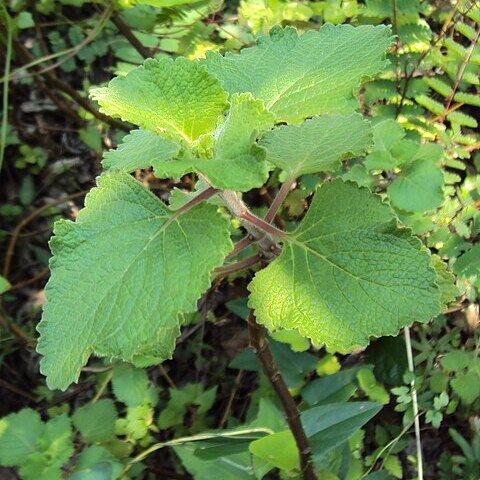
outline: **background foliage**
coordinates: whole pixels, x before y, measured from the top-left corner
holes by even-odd
[[[275,398],[247,344],[245,331],[247,274],[222,276],[200,301],[199,311],[187,318],[173,360],[145,370],[93,358],[83,370],[80,383],[63,392],[48,390],[38,371],[38,358],[34,350],[50,254],[47,244],[55,219],[76,217],[84,196],[101,170],[102,152],[120,143],[128,127],[103,115],[88,98],[89,88],[101,86],[114,75],[124,75],[151,56],[202,58],[206,51],[238,51],[277,24],[294,26],[301,32],[326,23],[391,24],[397,39],[389,54],[390,65],[381,77],[366,84],[361,96],[361,109],[374,125],[373,143],[365,160],[345,161],[339,175],[387,196],[401,221],[421,237],[425,245],[448,264],[444,282],[454,273],[456,286],[444,291],[445,313],[426,325],[416,325],[411,332],[415,374],[409,369],[403,335],[376,340],[365,350],[346,356],[330,354],[285,331],[272,335],[272,349],[287,383],[303,409],[313,407],[315,462],[326,479],[418,478],[411,390],[416,389],[421,421],[421,443],[426,460],[424,478],[478,480],[480,473],[480,371],[478,325],[480,202],[480,137],[479,133],[480,7],[473,1],[368,0],[288,1],[247,0],[236,2],[128,1],[41,0],[35,2],[12,0],[0,6],[0,27],[3,99],[1,145],[0,238],[2,251],[0,357],[0,466],[1,478],[47,479],[182,478],[296,478],[296,449]],[[291,229],[302,219],[320,177],[305,171],[289,194],[278,222]],[[137,170],[134,175],[164,200],[179,202],[195,187],[192,174],[178,180],[157,180],[149,170]],[[249,193],[248,201],[262,214],[286,172],[275,171],[265,187]],[[233,221],[231,231],[241,239],[241,229]],[[362,401],[361,411],[347,400]],[[115,161],[111,152],[102,163]]]

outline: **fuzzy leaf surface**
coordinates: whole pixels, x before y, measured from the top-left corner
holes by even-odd
[[[47,303],[38,329],[41,334],[37,350],[42,354],[41,371],[46,375],[49,387],[64,389],[72,382],[77,380],[81,369],[93,352],[99,355],[119,358],[141,366],[157,363],[171,356],[179,330],[179,313],[196,311],[196,301],[209,286],[211,270],[220,265],[231,248],[227,222],[212,205],[201,204],[185,212],[172,212],[158,199],[128,174],[118,171],[98,177],[98,186],[91,191],[86,200],[86,205],[75,222],[61,220],[55,225],[54,234],[50,244],[53,255],[50,266],[52,273],[46,289]]]
[[[440,292],[435,282],[436,276],[430,265],[430,255],[422,247],[420,241],[412,236],[409,230],[398,228],[390,207],[365,188],[360,188],[353,183],[337,180],[325,184],[318,190],[304,219],[296,231],[286,237],[282,254],[266,268],[258,272],[249,286],[251,293],[249,304],[255,311],[258,321],[271,330],[280,328],[295,329],[318,345],[325,344],[329,350],[345,353],[368,344],[369,338],[395,334],[403,327],[415,321],[426,321],[440,312]]]
[[[123,143],[119,145],[116,149],[107,151],[101,164],[106,168],[115,169],[122,169],[128,172],[153,166],[158,177],[181,177],[185,172],[185,165],[174,158],[179,153],[180,145],[170,140],[148,131],[144,130],[138,129],[125,136]]]
[[[200,63],[180,57],[174,61],[166,58],[160,60],[152,59],[146,60],[143,65],[133,70],[123,77],[114,78],[107,87],[92,90],[91,95],[100,105],[103,112],[108,115],[121,118],[152,132],[182,139],[189,144],[202,135],[213,132],[217,118],[226,108],[226,95],[217,79],[207,73]]]
[[[206,175],[215,187],[239,191],[247,191],[253,188],[261,186],[267,180],[268,174],[264,149],[258,146],[255,141],[259,134],[273,127],[273,115],[265,109],[262,101],[254,99],[251,94],[233,94],[230,101],[230,108],[223,122],[218,125],[214,135],[214,155],[212,159],[196,161],[195,165],[197,169]]]
[[[275,114],[276,120],[291,123],[299,123],[309,116],[332,113],[350,113],[359,107],[356,97],[361,82],[373,77],[386,66],[385,55],[391,44],[392,40],[390,29],[383,26],[362,26],[357,28],[347,25],[334,26],[326,23],[319,31],[309,31],[300,36],[293,27],[273,27],[268,37],[260,38],[256,46],[242,50],[240,54],[228,53],[224,56],[215,52],[207,52],[206,63],[209,72],[222,81],[225,89],[231,94],[238,92],[251,92],[255,98],[263,100],[267,108]]]
[[[371,138],[371,131],[369,123],[359,114],[351,114],[349,115],[324,115],[307,120],[299,126],[291,125],[282,126],[267,133],[263,136],[261,143],[267,150],[267,160],[287,172],[289,176],[297,176],[310,173],[325,172],[333,171],[339,168],[342,160],[363,154],[370,144]]]

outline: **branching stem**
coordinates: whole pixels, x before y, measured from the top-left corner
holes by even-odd
[[[275,391],[281,403],[284,410],[287,422],[292,433],[299,451],[300,467],[305,480],[317,480],[317,476],[313,467],[311,456],[311,448],[300,418],[300,413],[294,400],[290,393],[286,384],[280,372],[269,346],[262,327],[257,322],[253,310],[250,310],[248,318],[248,328],[250,345],[260,362],[265,375],[266,375]]]
[[[282,184],[277,194],[269,208],[264,218],[265,222],[271,223],[275,217],[279,209],[289,192],[296,179],[296,176],[291,176]]]
[[[218,276],[223,276],[243,270],[252,266],[264,260],[260,254],[257,254],[246,258],[232,264],[220,267],[214,270],[214,274]]]
[[[212,187],[209,187],[194,197],[179,208],[175,211],[173,216],[176,218],[180,215],[184,213],[203,201],[207,200],[216,194],[218,190]]]
[[[227,259],[233,257],[245,249],[253,243],[254,243],[254,239],[251,235],[247,235],[239,241],[234,245],[234,249],[227,255]]]

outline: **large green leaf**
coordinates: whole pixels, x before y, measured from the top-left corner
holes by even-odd
[[[129,135],[125,136],[123,143],[116,148],[105,153],[102,164],[105,168],[118,169],[122,169],[128,172],[153,166],[158,177],[165,177],[174,176],[179,177],[185,173],[186,169],[185,164],[173,158],[179,153],[180,145],[170,140],[148,131],[140,130],[133,130]]]
[[[352,183],[337,180],[325,184],[318,190],[304,219],[296,231],[286,236],[282,254],[265,269],[258,272],[249,286],[251,293],[249,304],[255,311],[258,321],[272,330],[280,328],[296,329],[317,344],[326,344],[329,349],[345,353],[366,345],[371,337],[394,335],[403,327],[415,321],[427,321],[440,312],[440,292],[435,282],[436,276],[430,265],[430,256],[408,229],[398,228],[390,208],[380,197]]]
[[[40,365],[50,387],[64,389],[78,378],[81,369],[92,352],[102,356],[117,357],[140,366],[156,363],[171,356],[179,330],[179,313],[195,311],[198,298],[209,286],[211,271],[222,263],[224,257],[231,248],[227,222],[212,205],[202,204],[184,213],[172,212],[158,199],[128,174],[119,170],[99,177],[98,186],[88,194],[85,206],[75,222],[60,220],[55,227],[55,234],[50,243],[53,254],[51,264],[52,276],[46,288],[47,303],[38,329],[41,334],[37,349],[44,357]]]
[[[299,126],[291,125],[283,126],[266,133],[262,139],[261,144],[267,151],[267,160],[286,171],[290,177],[311,173],[334,171],[339,168],[342,160],[363,154],[371,142],[371,131],[369,123],[363,119],[360,114],[351,114],[349,115],[326,115],[307,120]]]
[[[118,117],[155,133],[163,133],[190,143],[202,135],[213,132],[217,118],[226,108],[226,94],[217,80],[206,72],[199,62],[187,60],[181,57],[174,61],[167,58],[159,60],[149,59],[141,66],[133,70],[123,77],[114,78],[106,88],[93,89],[90,94],[100,105],[103,112],[109,115]]]
[[[243,92],[251,92],[255,97],[264,101],[267,108],[275,114],[276,120],[292,123],[298,123],[310,116],[331,113],[349,113],[358,108],[358,101],[355,97],[362,81],[371,78],[385,67],[385,54],[392,42],[390,28],[383,26],[362,26],[357,28],[347,25],[334,26],[326,23],[319,31],[309,31],[299,36],[294,28],[273,27],[269,37],[260,38],[256,46],[242,50],[240,55],[228,53],[224,56],[214,52],[207,52],[206,64],[209,72],[221,80],[228,93]]]
[[[262,101],[254,99],[249,93],[239,95],[235,94],[231,98],[229,111],[224,121],[217,127],[214,137],[214,151],[212,159],[196,161],[195,165],[197,169],[206,175],[215,187],[239,191],[247,191],[255,187],[260,187],[267,180],[268,171],[265,159],[265,151],[255,143],[256,138],[265,131],[273,127],[273,115],[265,109]]]

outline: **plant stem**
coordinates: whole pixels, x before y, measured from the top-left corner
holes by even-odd
[[[6,80],[3,86],[2,125],[0,144],[0,170],[1,172],[6,145],[8,121],[9,87],[9,82],[8,80],[11,66],[12,46],[12,30],[11,19],[5,5],[3,5],[6,29],[6,38],[5,71]]]
[[[260,362],[265,373],[276,393],[281,403],[285,413],[287,422],[296,442],[299,452],[300,467],[305,480],[317,480],[317,476],[313,467],[311,456],[311,448],[300,418],[300,413],[294,400],[290,393],[286,384],[281,374],[270,349],[262,327],[257,322],[253,310],[250,310],[248,318],[248,328],[250,345]]]
[[[419,415],[419,410],[417,394],[417,388],[415,379],[415,375],[413,355],[410,332],[409,327],[405,327],[404,331],[409,371],[412,373],[411,391],[414,420],[417,457],[417,472],[419,480],[423,480],[423,461],[422,446],[420,426]]]
[[[217,192],[232,215],[240,220],[247,231],[254,239],[257,244],[263,251],[265,258],[271,258],[271,256],[280,254],[281,250],[276,241],[269,236],[272,235],[279,238],[285,238],[286,234],[284,231],[280,230],[266,222],[252,213],[245,204],[238,196],[236,192],[229,190],[221,190]],[[199,172],[199,176],[207,185],[211,186],[209,179]]]
[[[218,276],[224,276],[250,267],[262,261],[263,259],[261,255],[257,254],[246,258],[232,264],[220,267],[214,270],[214,274]]]
[[[401,112],[406,97],[409,84],[413,77],[417,68],[418,68],[427,55],[430,54],[431,50],[442,40],[448,31],[450,23],[453,19],[461,3],[460,1],[457,1],[453,9],[448,16],[444,22],[440,31],[436,38],[431,41],[428,49],[422,53],[415,63],[412,67],[410,73],[406,75],[401,95],[401,97],[396,109],[395,118],[398,118]]]
[[[134,48],[146,59],[152,56],[150,50],[143,45],[119,16],[117,13],[114,13],[111,18],[112,22],[125,37]]]
[[[228,254],[226,258],[228,258],[232,257],[236,255],[246,248],[251,245],[254,241],[253,237],[249,235],[247,235],[239,241],[234,245],[234,249]]]
[[[184,213],[193,207],[202,202],[210,198],[216,194],[218,190],[212,187],[209,187],[194,197],[175,211],[174,214],[175,218]]]
[[[292,186],[296,179],[296,176],[291,176],[282,184],[277,194],[269,208],[264,218],[265,222],[271,223],[279,209],[289,192]]]
[[[243,219],[244,221],[249,223],[269,234],[281,238],[285,238],[285,232],[275,227],[269,223],[253,214],[248,210],[240,214],[240,219]]]
[[[444,111],[440,119],[440,123],[443,123],[449,111],[452,102],[464,73],[468,63],[473,53],[475,47],[479,39],[480,35],[480,27],[470,45],[470,46],[464,59],[463,60],[456,77],[453,86],[452,91],[445,104]]]

